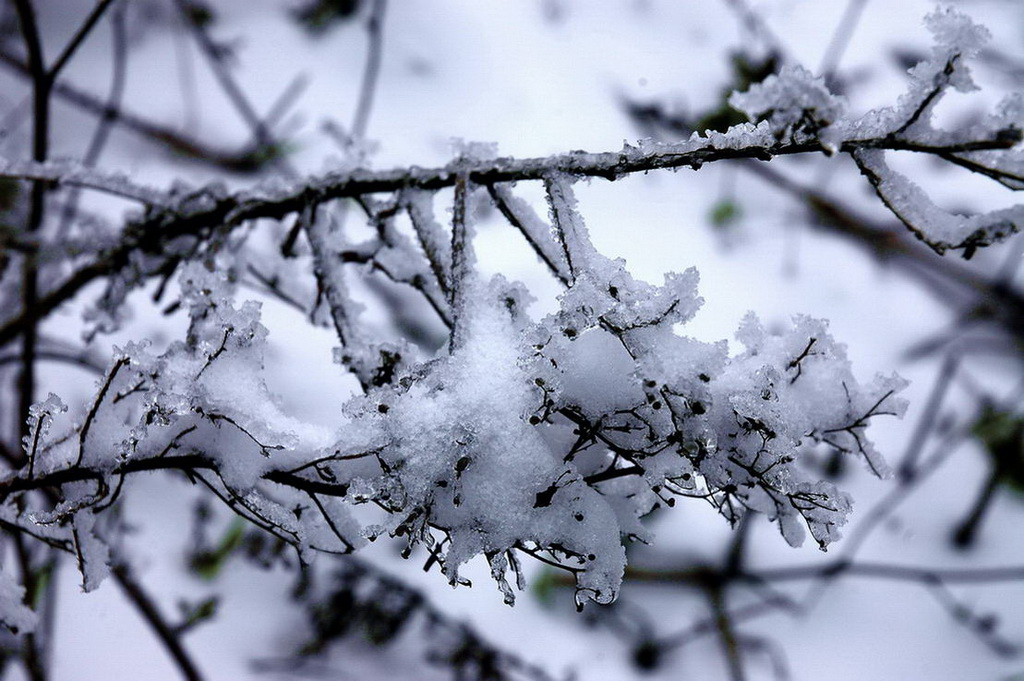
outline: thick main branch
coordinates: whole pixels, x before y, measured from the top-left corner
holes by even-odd
[[[752,142],[727,146],[728,135],[712,139],[696,138],[677,144],[653,145],[641,148],[627,147],[619,152],[589,153],[578,151],[548,157],[523,159],[505,158],[490,160],[459,159],[444,167],[426,169],[413,166],[382,171],[364,170],[331,173],[311,178],[284,190],[249,191],[227,194],[203,190],[178,200],[171,196],[165,205],[151,206],[143,217],[129,222],[119,243],[102,252],[36,301],[35,305],[0,326],[0,345],[6,344],[94,280],[117,272],[127,265],[133,252],[159,254],[171,240],[185,236],[206,237],[215,231],[259,219],[280,219],[332,200],[410,189],[438,190],[454,186],[459,177],[480,186],[519,181],[540,180],[554,172],[613,180],[634,173],[686,167],[697,169],[706,163],[731,159],[769,160],[775,157],[811,153],[853,152],[858,149],[889,149],[941,155],[1010,148],[1021,140],[1021,131],[1014,128],[993,132],[990,138],[936,145],[891,136],[844,141],[829,151],[816,139],[761,144]],[[45,166],[32,167],[12,164],[0,169],[0,177],[23,179],[45,179],[65,184],[103,186],[104,182],[89,182],[90,172],[74,173],[72,177],[54,176],[53,170]]]

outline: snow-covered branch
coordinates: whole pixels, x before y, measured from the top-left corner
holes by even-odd
[[[1011,98],[983,123],[966,130],[935,130],[929,117],[946,89],[971,86],[963,66],[984,36],[960,15],[939,12],[930,21],[939,42],[932,57],[913,71],[910,91],[893,107],[849,118],[844,101],[803,68],[789,66],[731,100],[752,122],[668,144],[645,141],[606,153],[574,152],[523,160],[466,153],[442,168],[352,169],[232,193],[219,185],[158,192],[121,177],[67,164],[7,162],[0,177],[87,188],[137,200],[145,207],[89,247],[39,259],[40,289],[31,306],[6,305],[0,316],[0,345],[13,341],[93,282],[106,280],[106,289],[88,311],[98,331],[118,328],[130,292],[153,280],[178,281],[178,306],[189,313],[188,333],[159,354],[143,341],[118,349],[89,404],[69,411],[55,395],[27,410],[24,466],[0,479],[0,519],[19,531],[76,554],[87,590],[99,585],[109,567],[107,514],[134,473],[179,470],[251,523],[296,548],[303,562],[317,552],[349,553],[384,534],[427,550],[426,568],[438,565],[451,584],[463,583],[460,566],[482,555],[509,604],[523,585],[522,555],[570,573],[579,603],[615,599],[625,567],[624,541],[650,540],[644,517],[682,497],[704,500],[734,524],[753,511],[769,518],[794,547],[809,534],[823,550],[836,539],[851,510],[850,496],[801,465],[815,447],[860,459],[875,476],[886,477],[890,470],[865,433],[874,418],[903,414],[902,379],[892,374],[860,383],[825,321],[799,316],[783,329],[769,331],[751,314],[736,333],[743,350],[683,335],[701,306],[696,269],[666,274],[660,286],[642,281],[593,246],[573,184],[584,178],[604,178],[739,159],[765,160],[798,154],[851,155],[893,213],[936,250],[963,249],[966,255],[1019,229],[1020,208],[965,219],[939,210],[910,180],[888,169],[883,155],[890,151],[922,152],[1011,186],[1022,181],[1021,98]],[[329,428],[310,425],[276,403],[262,378],[266,335],[257,302],[238,302],[237,281],[253,270],[284,297],[337,334],[336,360],[359,379],[363,394],[339,397],[338,420]],[[529,314],[530,294],[522,284],[482,274],[475,259],[472,200],[490,201],[562,285],[556,311],[539,319]],[[363,321],[349,279],[375,273],[418,291],[420,303],[450,330],[446,348],[430,355],[407,338],[376,338]],[[370,235],[357,240],[331,212],[331,203],[351,198],[366,214]],[[287,230],[278,257],[248,244],[267,225]],[[543,184],[548,221],[515,192],[517,181]],[[445,188],[455,188],[449,226],[438,219],[434,202]],[[58,234],[21,245],[44,254],[63,245]],[[10,620],[30,624],[29,614],[14,607]],[[57,490],[55,506],[35,492]],[[377,509],[370,523],[354,507]]]

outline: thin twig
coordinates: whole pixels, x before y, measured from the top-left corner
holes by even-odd
[[[112,5],[115,0],[99,0],[93,9],[68,43],[62,52],[50,67],[47,73],[47,79],[53,83],[77,50],[91,33],[93,29],[107,9]]]
[[[744,681],[746,677],[743,663],[741,647],[736,633],[734,623],[726,604],[725,590],[720,588],[713,588],[708,591],[713,614],[715,619],[715,625],[722,647],[722,651],[732,681]]]
[[[31,609],[35,604],[33,600],[39,585],[39,576],[37,569],[33,567],[30,553],[21,533],[14,533],[12,537],[24,587],[23,604]],[[27,632],[22,642],[22,656],[26,671],[31,681],[46,681],[48,674],[44,661],[44,654],[40,638],[33,632]]]
[[[69,353],[57,350],[37,350],[36,355],[36,361],[49,361],[61,363],[79,367],[95,374],[103,374],[105,367],[84,354],[77,354]],[[18,355],[0,355],[0,366],[22,361]]]
[[[203,676],[181,642],[179,634],[165,619],[156,603],[134,576],[128,566],[123,563],[112,566],[112,573],[119,585],[164,646],[177,666],[183,678],[189,681],[203,681]]]
[[[111,26],[111,46],[112,60],[110,89],[105,109],[109,111],[117,110],[123,98],[127,73],[127,41],[124,5],[120,5],[112,15]],[[96,164],[109,138],[113,123],[113,118],[106,114],[99,121],[81,162],[84,167],[91,167]],[[64,205],[56,233],[58,239],[64,238],[75,216],[81,192],[81,187],[75,187],[70,192]],[[56,73],[51,68],[51,77],[56,77]]]
[[[867,0],[848,0],[847,5],[826,49],[819,67],[818,73],[828,80],[832,78],[847,47],[854,33],[862,13],[867,4]]]
[[[779,55],[788,63],[792,60],[787,51],[784,44],[763,18],[752,8],[747,4],[746,0],[724,0],[727,7],[732,10],[742,25],[754,38],[759,39],[765,44],[767,48]]]
[[[206,163],[230,172],[251,173],[262,168],[261,158],[265,156],[262,150],[247,146],[237,151],[231,151],[209,145],[200,140],[185,136],[173,129],[150,120],[139,114],[122,107],[111,108],[100,98],[64,81],[58,81],[52,85],[52,92],[54,96],[88,114],[111,121],[120,127],[153,142],[157,143],[186,158]],[[32,77],[28,65],[9,53],[0,51],[0,63],[21,76]]]
[[[814,218],[812,224],[825,229],[830,233],[846,238],[863,247],[880,262],[900,267],[901,271],[922,283],[939,300],[948,305],[964,305],[968,308],[983,313],[1013,336],[1024,339],[1024,296],[1012,287],[992,280],[956,262],[939,258],[918,243],[907,238],[904,230],[894,230],[890,225],[877,223],[828,195],[794,181],[769,165],[743,161],[743,167],[806,205]]]
[[[451,271],[449,291],[449,303],[453,320],[452,339],[450,350],[454,351],[464,339],[466,318],[465,309],[469,288],[472,284],[473,262],[471,235],[467,221],[467,204],[469,189],[467,180],[464,176],[456,180],[452,222],[451,263]]]
[[[223,51],[211,38],[203,25],[189,18],[189,4],[184,0],[176,0],[182,19],[192,34],[219,85],[252,133],[253,137],[252,147],[263,152],[268,160],[272,161],[286,174],[294,177],[298,172],[284,159],[279,156],[278,145],[267,125],[257,112],[245,92],[232,75],[225,60]]]
[[[378,83],[383,52],[383,24],[388,0],[374,0],[371,12],[366,25],[368,44],[363,76],[361,81],[359,96],[351,128],[351,137],[356,140],[361,140],[365,137]]]
[[[29,0],[14,0],[22,35],[26,48],[33,86],[33,126],[32,159],[37,162],[45,162],[48,154],[50,80],[47,75],[40,37],[34,10]],[[20,439],[24,440],[31,433],[28,419],[35,392],[35,356],[37,340],[37,319],[31,319],[19,329],[22,338],[21,351],[22,363],[18,381],[19,406],[15,415]],[[34,249],[23,254],[21,303],[23,314],[30,313],[35,308],[38,296],[38,256]],[[40,181],[33,181],[30,198],[30,209],[25,231],[32,236],[40,229],[44,216],[47,185]]]

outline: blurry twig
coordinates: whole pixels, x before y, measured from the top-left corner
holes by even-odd
[[[47,74],[48,79],[52,84],[75,53],[92,31],[107,10],[116,0],[99,0],[60,54],[49,68]]]
[[[239,151],[231,151],[210,146],[199,140],[191,138],[123,107],[111,107],[100,98],[64,81],[56,81],[52,87],[53,95],[84,112],[108,121],[124,129],[164,146],[186,158],[206,163],[231,172],[252,173],[261,167],[260,159],[266,155],[262,150],[246,147]],[[30,77],[31,73],[28,65],[18,58],[0,50],[0,64],[7,67],[19,75]]]
[[[188,681],[203,681],[203,676],[181,642],[179,633],[165,619],[154,601],[126,564],[121,563],[112,566],[112,574],[130,602],[133,604],[171,656],[182,675]]]
[[[744,163],[745,168],[806,205],[813,218],[812,223],[832,233],[849,239],[863,247],[878,260],[899,265],[901,270],[921,282],[941,300],[950,305],[960,304],[966,308],[965,316],[988,319],[1001,327],[1012,337],[1024,342],[1024,295],[1001,281],[991,281],[967,267],[936,257],[907,238],[904,232],[870,220],[828,196],[790,180],[782,173],[764,164]]]
[[[228,97],[230,102],[254,134],[254,141],[257,146],[272,146],[272,138],[269,131],[244,92],[229,71],[226,61],[226,51],[212,40],[202,24],[191,17],[190,6],[186,0],[175,0],[185,26],[192,34],[220,87]]]
[[[351,128],[351,137],[359,141],[365,137],[373,104],[375,93],[377,89],[383,50],[383,23],[386,10],[387,0],[374,0],[371,12],[366,25],[368,44],[363,76],[361,81],[359,94]]]
[[[723,0],[728,8],[732,10],[744,28],[754,37],[762,41],[768,50],[777,54],[784,63],[789,63],[793,61],[785,47],[784,43],[770,27],[761,15],[747,4],[746,0]]]
[[[351,131],[345,132],[339,124],[329,121],[324,124],[324,131],[338,141],[341,148],[348,155],[355,150],[357,159],[361,153],[360,145],[364,140],[378,83],[383,53],[383,25],[386,8],[386,0],[374,0],[372,9],[366,25],[367,35],[367,50],[358,98],[354,109]],[[286,257],[293,255],[295,243],[301,230],[301,222],[297,221],[287,235],[282,245],[281,251]],[[338,208],[336,218],[339,225],[343,225],[347,208],[343,202]],[[363,210],[370,216],[366,205],[362,205]]]
[[[112,61],[110,89],[105,108],[107,112],[116,110],[122,102],[127,74],[127,43],[124,8],[125,4],[120,4],[111,15],[111,45]],[[105,114],[98,123],[81,162],[83,166],[90,167],[96,164],[108,139],[112,128],[113,120],[111,116]],[[58,240],[64,238],[76,214],[81,191],[80,187],[73,187],[69,193],[61,212],[61,216],[56,232]]]
[[[835,72],[844,53],[854,33],[863,11],[867,4],[868,0],[848,0],[847,5],[826,49],[819,66],[818,73],[828,81],[834,80]]]
[[[324,600],[311,600],[310,617],[314,636],[297,655],[285,658],[260,660],[259,668],[295,672],[308,668],[311,656],[320,652],[328,645],[344,637],[360,633],[375,644],[382,645],[390,642],[409,626],[419,627],[427,644],[426,661],[431,664],[451,667],[456,679],[555,681],[555,677],[540,667],[525,660],[516,653],[487,640],[472,624],[456,619],[435,605],[425,593],[367,561],[354,556],[345,556],[336,563]]]
[[[746,677],[743,662],[742,652],[732,616],[727,607],[726,602],[727,589],[716,588],[709,590],[708,594],[715,621],[715,625],[722,648],[722,652],[727,664],[732,681],[743,681]]]

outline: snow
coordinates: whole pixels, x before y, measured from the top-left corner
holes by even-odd
[[[1002,241],[1019,231],[1019,225],[1024,224],[1024,204],[977,215],[960,215],[943,210],[919,186],[902,174],[891,169],[885,162],[885,153],[880,150],[862,150],[857,153],[856,158],[869,175],[879,195],[908,227],[940,254],[949,249],[975,248]]]
[[[30,633],[35,629],[38,619],[38,615],[24,604],[24,588],[15,579],[7,569],[0,567],[0,611],[2,624],[15,633]]]
[[[733,94],[729,99],[729,104],[746,115],[753,121],[767,120],[774,134],[779,138],[801,132],[816,133],[844,116],[847,105],[845,99],[830,93],[822,77],[816,77],[801,65],[788,65],[783,67],[777,75],[770,75],[763,82],[753,84],[746,92]]]
[[[370,394],[363,418],[377,419],[385,446],[379,454],[385,479],[372,487],[394,512],[382,529],[396,535],[406,535],[410,543],[424,541],[433,546],[427,522],[444,530],[445,539],[440,546],[445,573],[452,584],[459,582],[459,566],[476,554],[488,554],[497,578],[504,574],[503,554],[535,544],[543,549],[560,544],[576,571],[577,590],[602,603],[614,599],[625,561],[614,516],[595,491],[582,484],[577,473],[561,464],[537,431],[525,419],[537,406],[536,387],[530,375],[519,366],[523,342],[501,306],[496,305],[494,288],[466,281],[471,288],[464,314],[465,342],[450,355],[430,363],[427,375],[405,392],[380,391]],[[537,500],[554,486],[555,492],[543,503]],[[515,599],[506,588],[506,600]]]

